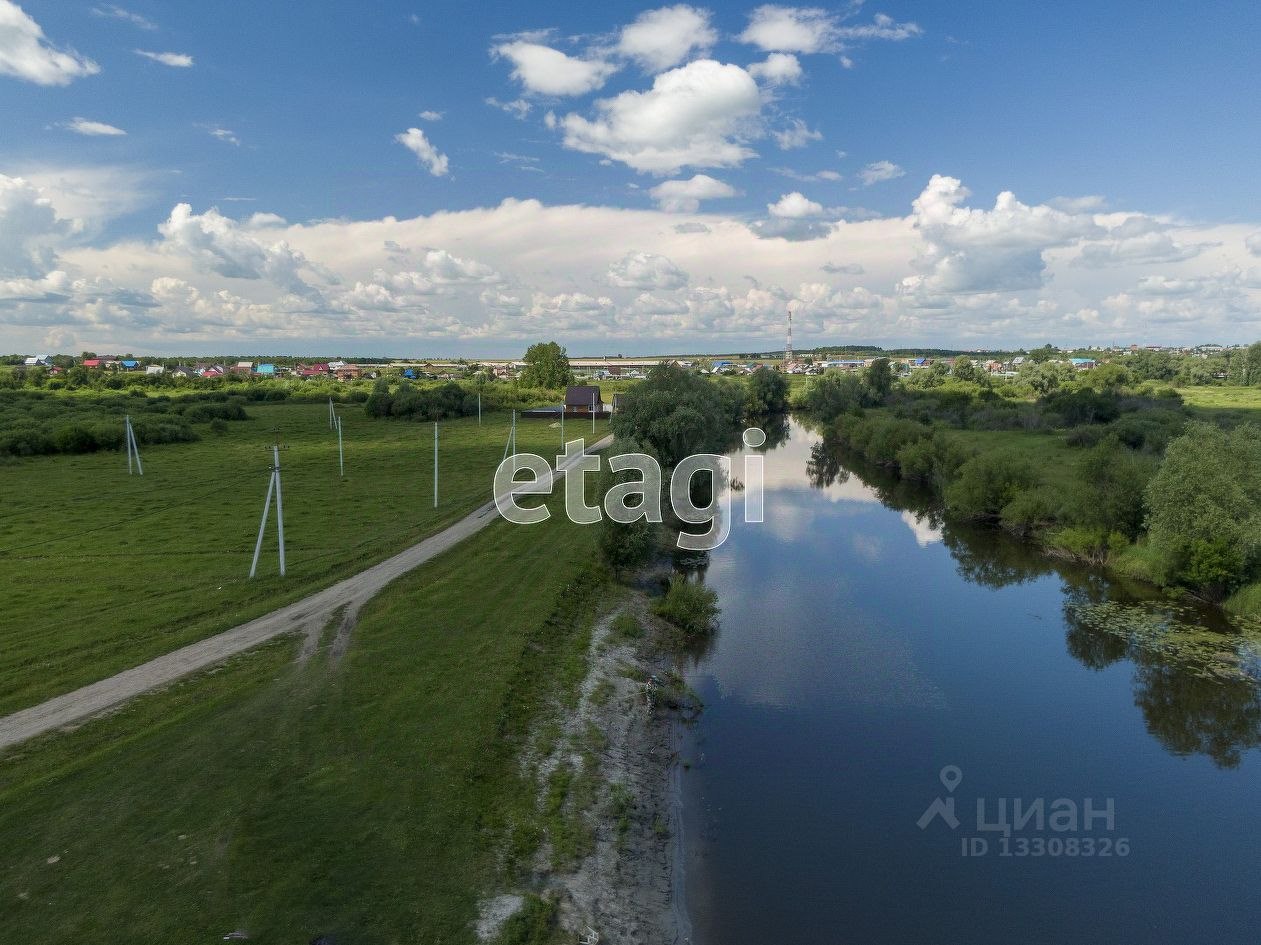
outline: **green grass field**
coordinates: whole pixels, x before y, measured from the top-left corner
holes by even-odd
[[[39,739],[0,755],[0,923],[6,941],[52,943],[107,942],[207,943],[240,929],[253,941],[305,943],[320,935],[361,944],[471,942],[476,900],[498,882],[514,880],[542,830],[537,784],[523,773],[517,757],[530,726],[573,691],[585,671],[585,653],[597,599],[605,595],[602,573],[593,570],[595,530],[569,524],[556,501],[551,521],[527,528],[499,522],[395,583],[365,608],[344,659],[333,665],[324,651],[303,665],[295,662],[293,641],[276,642],[66,734]]]
[[[1010,430],[951,430],[944,431],[952,439],[977,452],[1006,452],[1028,461],[1036,470],[1043,483],[1049,488],[1067,491],[1073,482],[1075,466],[1081,461],[1082,451],[1068,447],[1061,432]]]
[[[1246,387],[1204,386],[1206,387],[1179,387],[1178,391],[1187,405],[1198,411],[1216,413],[1226,411],[1256,412],[1255,418],[1261,419],[1261,387]]]
[[[202,441],[144,449],[145,476],[128,476],[123,453],[41,457],[0,463],[0,582],[7,590],[0,620],[0,715],[104,677],[268,611],[362,569],[454,521],[490,497],[493,472],[503,455],[509,421],[506,412],[448,422],[440,426],[440,507],[433,509],[433,436],[431,424],[368,419],[358,407],[344,407],[346,479],[338,477],[336,442],[323,405],[250,405],[250,421],[230,423],[222,436],[199,424]],[[256,581],[247,577],[266,490],[271,441],[281,439],[288,574],[278,577],[274,511]],[[561,445],[559,431],[544,420],[519,421],[518,449],[553,457]],[[591,436],[589,423],[567,422],[566,437]]]

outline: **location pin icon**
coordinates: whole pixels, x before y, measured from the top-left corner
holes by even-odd
[[[961,769],[954,765],[949,765],[942,768],[939,775],[941,782],[948,792],[952,792],[958,787],[962,780],[963,776]]]

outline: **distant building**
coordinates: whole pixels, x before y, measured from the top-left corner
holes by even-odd
[[[271,378],[277,376],[277,370],[276,365],[269,363],[260,363],[254,371],[258,376]]]
[[[92,358],[88,359],[84,359],[81,363],[82,367],[90,369],[99,369],[103,367],[103,363],[102,359],[96,358]]]
[[[122,359],[119,363],[122,368],[129,371],[139,369],[141,365],[139,361],[134,359]]]
[[[601,396],[600,387],[592,385],[574,385],[567,388],[565,398],[565,414],[584,414],[589,416],[593,413],[602,413],[604,405]]]
[[[232,374],[251,375],[254,370],[254,365],[252,361],[239,361],[231,368]]]
[[[337,379],[341,381],[359,379],[362,375],[362,370],[358,365],[343,363],[334,370],[334,374]]]
[[[153,364],[146,366],[145,371],[146,375],[161,375],[165,373],[165,368],[159,364]]]

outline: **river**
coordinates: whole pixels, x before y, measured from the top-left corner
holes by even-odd
[[[1179,607],[1080,567],[1051,560],[996,533],[943,526],[925,495],[821,450],[817,436],[793,420],[786,441],[765,449],[765,522],[744,524],[737,494],[730,538],[711,555],[702,579],[719,594],[722,625],[706,649],[690,658],[687,675],[705,710],[682,736],[684,878],[695,941],[701,945],[777,945],[781,943],[1229,943],[1261,940],[1261,896],[1254,868],[1261,863],[1261,714],[1256,634],[1232,633],[1214,613]]]

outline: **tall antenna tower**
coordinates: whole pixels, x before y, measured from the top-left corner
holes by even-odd
[[[789,307],[787,317],[787,337],[784,360],[787,363],[792,361],[794,357],[793,351],[792,330],[792,311]]]

